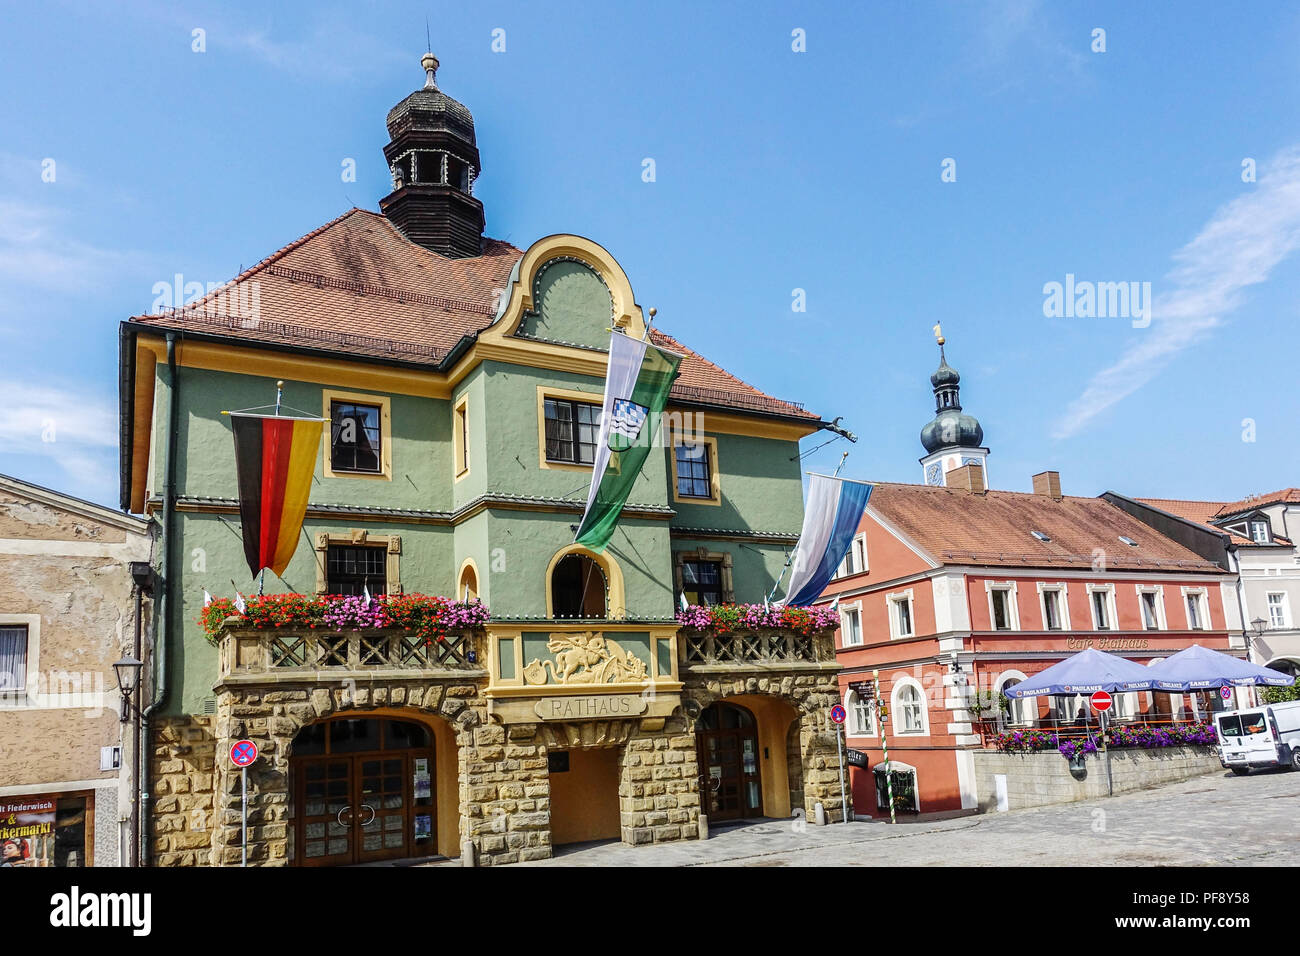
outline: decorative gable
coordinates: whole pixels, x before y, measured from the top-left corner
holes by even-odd
[[[610,328],[615,316],[614,301],[611,292],[599,274],[586,263],[574,257],[565,256],[548,260],[540,267],[534,280],[533,295],[534,309],[525,312],[516,334],[525,337],[604,350],[608,345]]]

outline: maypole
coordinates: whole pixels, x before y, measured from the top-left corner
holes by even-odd
[[[875,685],[875,697],[877,724],[880,733],[883,756],[889,808],[891,823],[896,823],[896,819],[892,783],[892,775],[890,769],[890,762],[884,723],[881,719],[881,706],[879,676],[879,669],[873,669],[873,681]]]

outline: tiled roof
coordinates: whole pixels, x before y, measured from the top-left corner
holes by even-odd
[[[499,293],[508,287],[511,272],[523,253],[509,243],[485,238],[481,256],[452,260],[407,240],[383,215],[355,208],[251,266],[226,285],[183,309],[134,317],[132,321],[161,328],[175,328],[253,343],[332,351],[354,356],[437,366],[463,337],[481,332],[495,321]],[[656,328],[651,340],[685,354],[672,398],[817,422],[819,417],[797,405],[771,397],[730,374]],[[249,315],[256,300],[256,318]]]
[[[1223,517],[1252,510],[1266,505],[1278,503],[1300,503],[1300,488],[1288,488],[1270,493],[1249,497],[1240,501],[1225,504],[1219,513],[1218,517]]]
[[[1174,499],[1139,498],[1135,500],[1218,533],[1227,535],[1231,544],[1239,546],[1263,546],[1251,539],[1214,524],[1215,519],[1250,510],[1260,504],[1265,497],[1275,501],[1288,499],[1277,497],[1297,490],[1289,489],[1256,499],[1246,499],[1252,503],[1240,508],[1243,502],[1232,503]],[[1279,535],[1274,535],[1274,543],[1290,546],[1291,542]]]
[[[1045,495],[999,491],[977,494],[963,489],[910,484],[878,483],[872,492],[868,507],[941,564],[1011,567],[1091,567],[1101,548],[1107,567],[1129,570],[1220,570],[1214,565],[1101,498],[1065,497],[1057,499]],[[1121,542],[1121,535],[1135,540],[1137,547]],[[1036,530],[1051,539],[1043,542],[1032,534]]]

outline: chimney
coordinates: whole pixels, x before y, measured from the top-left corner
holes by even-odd
[[[970,491],[975,494],[984,494],[986,490],[984,470],[981,464],[971,463],[947,471],[945,475],[945,483],[947,487]]]
[[[1045,471],[1032,476],[1033,493],[1037,495],[1043,495],[1060,500],[1062,496],[1059,471]]]

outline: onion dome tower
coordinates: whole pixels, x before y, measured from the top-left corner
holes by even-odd
[[[927,453],[921,460],[924,483],[932,485],[946,485],[946,472],[963,465],[977,463],[983,467],[987,487],[987,458],[989,450],[983,446],[983,430],[977,419],[963,412],[960,402],[959,373],[947,363],[944,351],[945,339],[938,324],[934,328],[940,351],[940,364],[930,378],[936,400],[936,415],[921,431],[920,440]]]
[[[426,53],[420,62],[426,73],[425,84],[393,107],[386,119],[391,141],[383,148],[393,179],[393,191],[379,202],[382,213],[411,241],[450,258],[474,257],[480,255],[484,224],[483,204],[472,195],[472,187],[481,167],[475,140],[474,120],[468,108],[438,89],[435,77],[440,61],[431,53]]]

